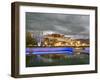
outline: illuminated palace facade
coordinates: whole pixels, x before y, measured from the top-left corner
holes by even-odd
[[[49,35],[45,35],[43,39],[42,46],[62,46],[75,47],[80,47],[81,46],[82,47],[87,46],[88,48],[89,44],[89,40],[87,39],[74,39],[70,37],[65,37],[64,35],[60,34],[47,34]]]
[[[51,47],[54,46],[54,47],[59,47],[59,46],[66,46],[66,47],[89,47],[89,39],[76,39],[71,37],[67,37],[65,35],[62,34],[57,34],[58,33],[46,34],[46,35],[42,35],[42,37],[39,34],[36,33],[36,34],[33,33],[33,32],[27,32],[27,34],[25,34],[31,37],[31,39],[35,39],[35,35],[37,36],[37,35],[40,36],[40,40],[37,41],[37,39],[36,40],[37,42],[39,41],[39,42],[41,42],[41,46],[44,46],[44,47],[50,47],[51,46]],[[31,46],[36,46],[36,44]],[[27,40],[27,37],[26,37]],[[29,37],[28,37],[29,38]],[[39,37],[38,38],[39,38]],[[30,40],[30,39],[29,39]],[[30,41],[29,41],[30,42]],[[31,44],[30,44],[31,45]],[[38,45],[37,46],[38,46]]]

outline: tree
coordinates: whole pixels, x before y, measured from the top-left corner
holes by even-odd
[[[31,46],[29,45],[33,46],[37,45],[37,40],[36,42],[35,38],[32,37],[30,32],[27,32],[26,35],[26,46]]]

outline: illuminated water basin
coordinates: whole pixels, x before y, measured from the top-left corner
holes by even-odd
[[[58,48],[26,48],[26,53],[39,54],[52,54],[56,53],[59,54],[63,53],[72,54],[73,52],[73,48],[69,48],[62,47]]]
[[[74,49],[76,48],[63,47],[48,47],[50,48],[44,47],[46,48],[40,47],[42,48],[26,48],[26,54],[32,53],[33,54],[59,54],[63,53],[68,54],[73,54],[74,53]],[[89,48],[83,48],[85,49],[81,51],[83,52],[89,53]]]

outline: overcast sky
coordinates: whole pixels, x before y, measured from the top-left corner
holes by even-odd
[[[33,13],[27,12],[26,15],[26,30],[29,31],[37,31],[35,30],[39,31],[37,30],[42,31],[47,31],[45,30],[51,31],[55,31],[63,34],[70,35],[81,34],[85,36],[89,37],[89,15],[83,15],[67,14],[63,14],[47,13]]]

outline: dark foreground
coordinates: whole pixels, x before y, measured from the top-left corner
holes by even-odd
[[[76,54],[72,55],[60,54],[62,55],[58,54],[60,55],[56,54],[48,55],[49,54],[41,55],[37,55],[29,54],[31,55],[26,55],[26,67],[32,67],[47,66],[51,66],[66,65],[76,65],[89,64],[89,54],[82,53],[80,54]]]

